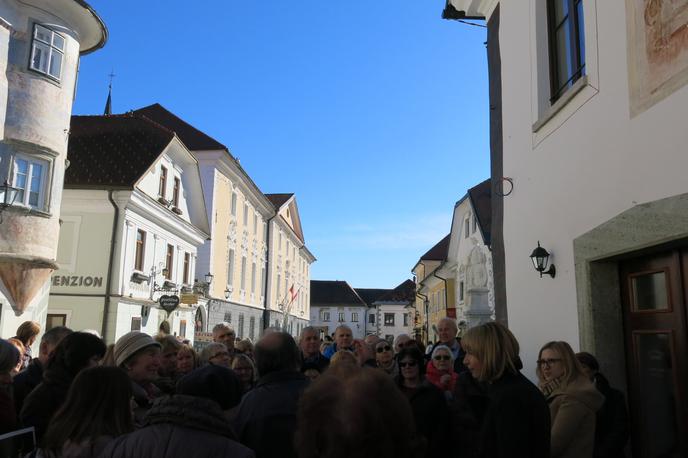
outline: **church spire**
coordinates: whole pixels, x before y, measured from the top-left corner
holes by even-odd
[[[112,113],[112,80],[115,75],[113,71],[109,76],[110,78],[108,96],[106,102],[104,111],[103,115],[111,115]]]

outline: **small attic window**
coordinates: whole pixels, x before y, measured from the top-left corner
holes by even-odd
[[[290,216],[290,211],[291,210],[287,209],[287,214],[286,212],[288,219]]]

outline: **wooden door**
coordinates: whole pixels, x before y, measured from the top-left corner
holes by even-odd
[[[686,436],[688,432],[688,334],[686,299],[688,295],[688,250],[674,250],[664,253],[635,259],[620,263],[621,289],[623,307],[630,408],[631,413],[633,456],[647,458],[671,458],[688,457],[688,444]]]

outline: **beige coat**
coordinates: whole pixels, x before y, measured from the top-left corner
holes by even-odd
[[[546,395],[550,410],[551,420],[551,458],[593,458],[596,413],[604,402],[604,397],[587,378],[581,377],[565,386],[559,386],[555,381],[544,386],[543,391]]]

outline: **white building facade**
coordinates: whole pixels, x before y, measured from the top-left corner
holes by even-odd
[[[31,319],[45,325],[51,274],[57,267],[56,258],[59,232],[59,222],[71,111],[76,88],[79,57],[101,48],[107,40],[107,29],[95,11],[82,0],[39,0],[31,2],[4,0],[0,2],[0,138],[0,185],[4,185],[0,190],[0,298],[0,335],[7,337],[14,335],[20,323]]]
[[[490,179],[473,188],[455,204],[447,259],[437,274],[443,277],[448,276],[454,279],[453,285],[455,289],[453,296],[454,300],[455,316],[459,329],[463,330],[494,319],[494,301],[492,263],[492,256],[488,245],[491,214],[490,199]]]
[[[688,308],[686,304],[688,253],[688,188],[683,173],[688,167],[686,117],[688,110],[688,3],[684,1],[637,1],[615,2],[588,0],[572,3],[532,0],[527,2],[450,0],[449,18],[456,11],[486,18],[490,81],[492,178],[501,197],[493,202],[493,249],[496,289],[504,288],[504,300],[497,304],[497,319],[507,322],[521,343],[524,372],[533,379],[539,348],[550,340],[565,340],[575,349],[594,353],[613,385],[628,391],[634,456],[687,456],[688,446],[683,433],[688,429],[688,403],[685,388],[688,384]],[[555,276],[536,272],[528,257],[539,242],[549,253],[548,266],[555,265]],[[552,8],[568,6],[570,13],[561,22],[571,33],[555,35]]]
[[[65,325],[75,330],[94,329],[101,332],[106,342],[114,342],[122,335],[135,329],[154,335],[167,326],[170,334],[193,342],[194,330],[203,320],[197,295],[192,294],[197,280],[196,264],[198,248],[208,239],[209,231],[197,161],[175,134],[138,115],[73,117],[70,156],[72,163],[66,178],[58,261],[60,268],[52,277],[48,317],[49,325]],[[187,301],[170,312],[163,309],[159,301],[162,296],[175,296]],[[102,169],[107,158],[117,158],[118,164],[109,163],[111,170],[103,174],[90,174],[92,170]]]
[[[348,283],[343,281],[311,280],[310,324],[321,331],[321,336],[332,334],[338,326],[345,325],[351,329],[354,338],[364,338],[366,334],[366,322],[368,306]]]

